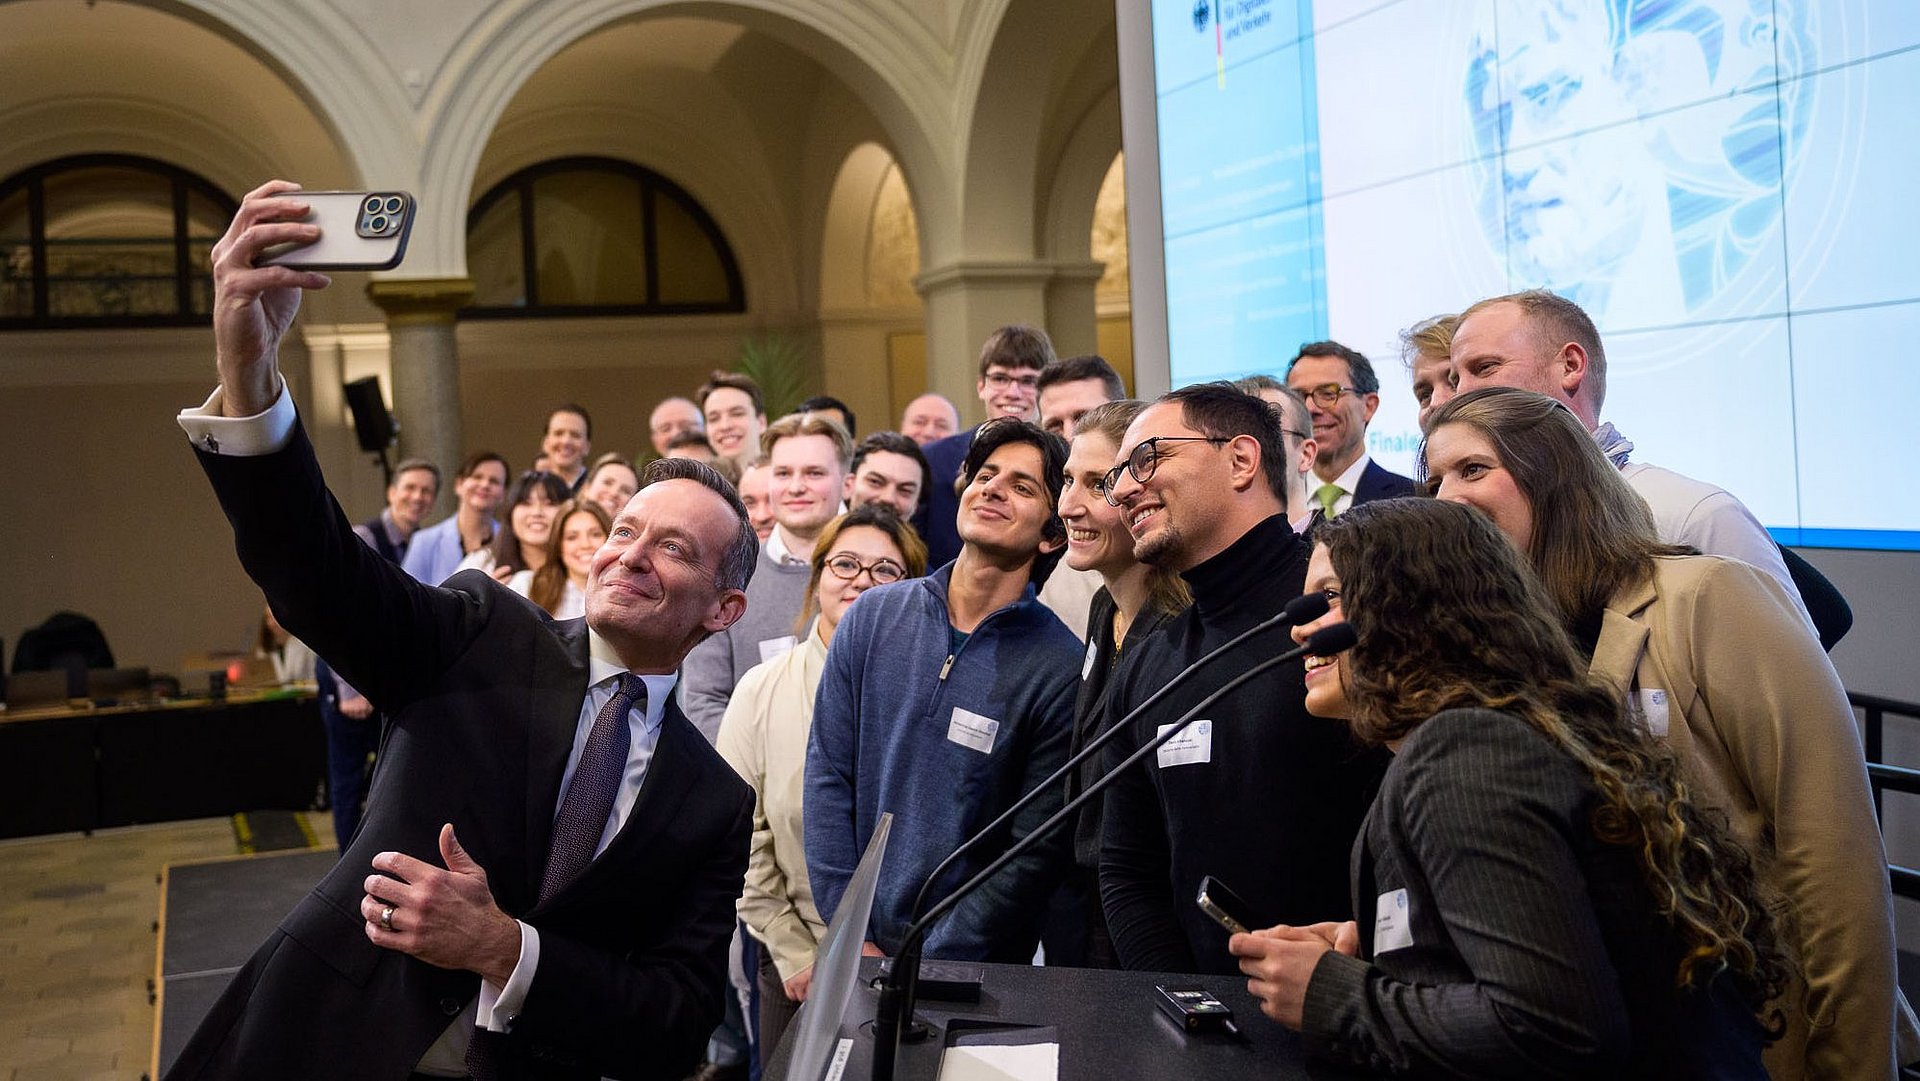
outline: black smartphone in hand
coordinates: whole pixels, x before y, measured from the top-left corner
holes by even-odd
[[[1253,911],[1252,907],[1217,878],[1210,875],[1202,878],[1196,899],[1196,905],[1230,933],[1246,933],[1273,925]]]

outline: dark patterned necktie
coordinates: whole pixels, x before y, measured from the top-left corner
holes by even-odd
[[[542,904],[577,875],[591,862],[625,772],[631,739],[627,716],[633,707],[645,708],[646,686],[638,676],[623,674],[613,695],[597,714],[556,816],[549,857],[538,894]],[[499,1034],[476,1027],[465,1057],[469,1076],[477,1081],[496,1081],[500,1074]]]
[[[538,897],[543,904],[574,878],[591,862],[626,770],[630,739],[628,713],[636,704],[645,709],[646,687],[640,677],[623,673],[619,687],[596,716],[556,817],[551,846]]]

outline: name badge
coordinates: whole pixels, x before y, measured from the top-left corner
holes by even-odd
[[[1081,674],[1081,678],[1084,682],[1089,676],[1097,658],[1097,642],[1089,640]]]
[[[786,635],[767,640],[763,640],[758,643],[760,662],[764,664],[789,652],[796,646],[796,636]]]
[[[1158,764],[1160,768],[1184,765],[1209,763],[1211,759],[1212,737],[1212,727],[1210,719],[1197,719],[1181,733],[1160,746],[1157,751]],[[1157,732],[1163,734],[1174,726],[1170,724],[1158,726]]]
[[[1378,895],[1373,943],[1374,954],[1408,947],[1413,945],[1408,906],[1408,895],[1405,887]]]
[[[1629,700],[1629,710],[1653,737],[1664,739],[1670,734],[1669,695],[1664,689],[1640,689]]]
[[[1000,722],[996,720],[956,707],[953,712],[947,736],[949,741],[982,753],[991,753],[996,739]]]

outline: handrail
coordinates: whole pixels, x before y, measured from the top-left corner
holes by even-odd
[[[1920,704],[1876,695],[1847,691],[1849,705],[1863,713],[1863,741],[1871,791],[1876,811],[1876,819],[1883,826],[1883,792],[1889,790],[1906,794],[1920,795],[1920,771],[1884,763],[1884,729],[1886,715],[1920,719]],[[1892,891],[1897,895],[1920,900],[1920,871],[1889,862],[1888,869]]]

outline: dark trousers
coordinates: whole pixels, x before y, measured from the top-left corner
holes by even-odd
[[[370,760],[377,749],[383,719],[377,711],[361,721],[346,717],[338,708],[337,687],[330,669],[322,660],[315,664],[321,711],[327,746],[328,790],[338,848],[344,851],[358,826],[368,790],[371,769]]]
[[[801,1004],[789,998],[768,950],[761,948],[757,973],[759,1041],[759,1060],[762,1070],[772,1058],[783,1035],[799,1011]]]

